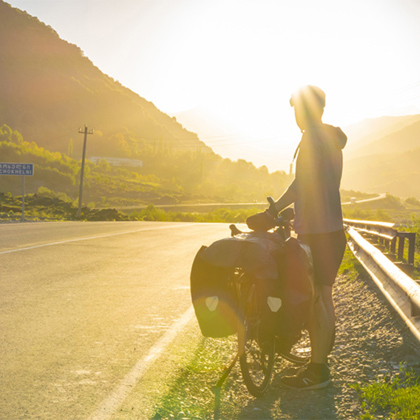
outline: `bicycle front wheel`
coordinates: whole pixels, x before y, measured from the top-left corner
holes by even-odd
[[[238,333],[240,361],[240,365],[243,378],[249,392],[256,397],[261,397],[269,387],[273,370],[275,355],[275,347],[273,335],[264,331],[263,325],[262,306],[261,308],[262,301],[259,295],[259,289],[255,283],[251,283],[244,304],[245,309],[244,326],[243,330]]]
[[[259,340],[249,337],[245,339],[244,346],[242,355],[240,357],[240,363],[242,375],[246,386],[249,392],[256,397],[261,397],[267,390],[271,382],[275,356],[274,345],[274,340],[268,340],[261,345],[258,341]]]

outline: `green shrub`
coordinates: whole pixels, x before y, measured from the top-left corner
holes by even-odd
[[[413,197],[410,197],[405,200],[406,203],[413,206],[420,207],[420,201],[417,199]]]
[[[358,392],[362,405],[363,413],[361,419],[368,420],[380,418],[392,419],[396,420],[403,419],[420,419],[420,387],[419,378],[411,371],[406,370],[404,366],[400,366],[400,373],[389,380],[385,378],[371,384],[366,385],[356,384],[350,386]]]
[[[56,197],[56,194],[52,191],[46,187],[42,186],[40,186],[37,191],[37,194],[40,196],[50,197],[52,198]]]

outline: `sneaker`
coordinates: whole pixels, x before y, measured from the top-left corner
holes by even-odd
[[[305,369],[299,372],[294,376],[287,376],[283,377],[280,381],[283,386],[289,388],[295,389],[310,390],[320,389],[326,387],[331,381],[329,369],[326,364],[324,365],[319,365],[316,367],[310,363]]]

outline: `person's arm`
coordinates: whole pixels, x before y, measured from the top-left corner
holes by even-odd
[[[273,217],[276,217],[278,213],[287,207],[295,201],[297,197],[296,189],[297,187],[296,182],[296,178],[292,183],[279,199],[271,205],[268,211]]]
[[[283,194],[275,203],[275,205],[277,212],[279,212],[287,207],[291,204],[294,203],[297,197],[296,188],[296,180],[294,180],[292,184],[289,187]]]
[[[296,187],[296,179],[276,202],[271,202],[270,207],[264,211],[251,216],[247,218],[246,223],[248,227],[252,230],[257,231],[268,231],[276,226],[275,221],[277,217],[279,212],[288,206],[295,201],[297,194],[295,191]]]

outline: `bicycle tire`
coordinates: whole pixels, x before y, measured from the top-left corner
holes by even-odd
[[[274,337],[262,337],[261,330],[262,313],[261,302],[259,298],[256,285],[254,283],[254,287],[250,287],[245,310],[244,329],[242,333],[238,335],[240,358],[240,366],[243,379],[246,386],[251,395],[258,397],[262,397],[270,386],[275,358],[275,346]]]
[[[256,397],[262,397],[270,386],[274,364],[275,357],[274,346],[274,340],[266,344],[265,348],[261,348],[256,339],[248,339],[245,344],[245,351],[240,357],[240,364],[243,380],[250,394]]]
[[[294,345],[285,346],[281,338],[276,337],[276,352],[279,356],[288,361],[298,365],[304,365],[310,362],[311,354],[311,349],[310,345],[309,332],[306,330],[302,330],[299,338]]]

